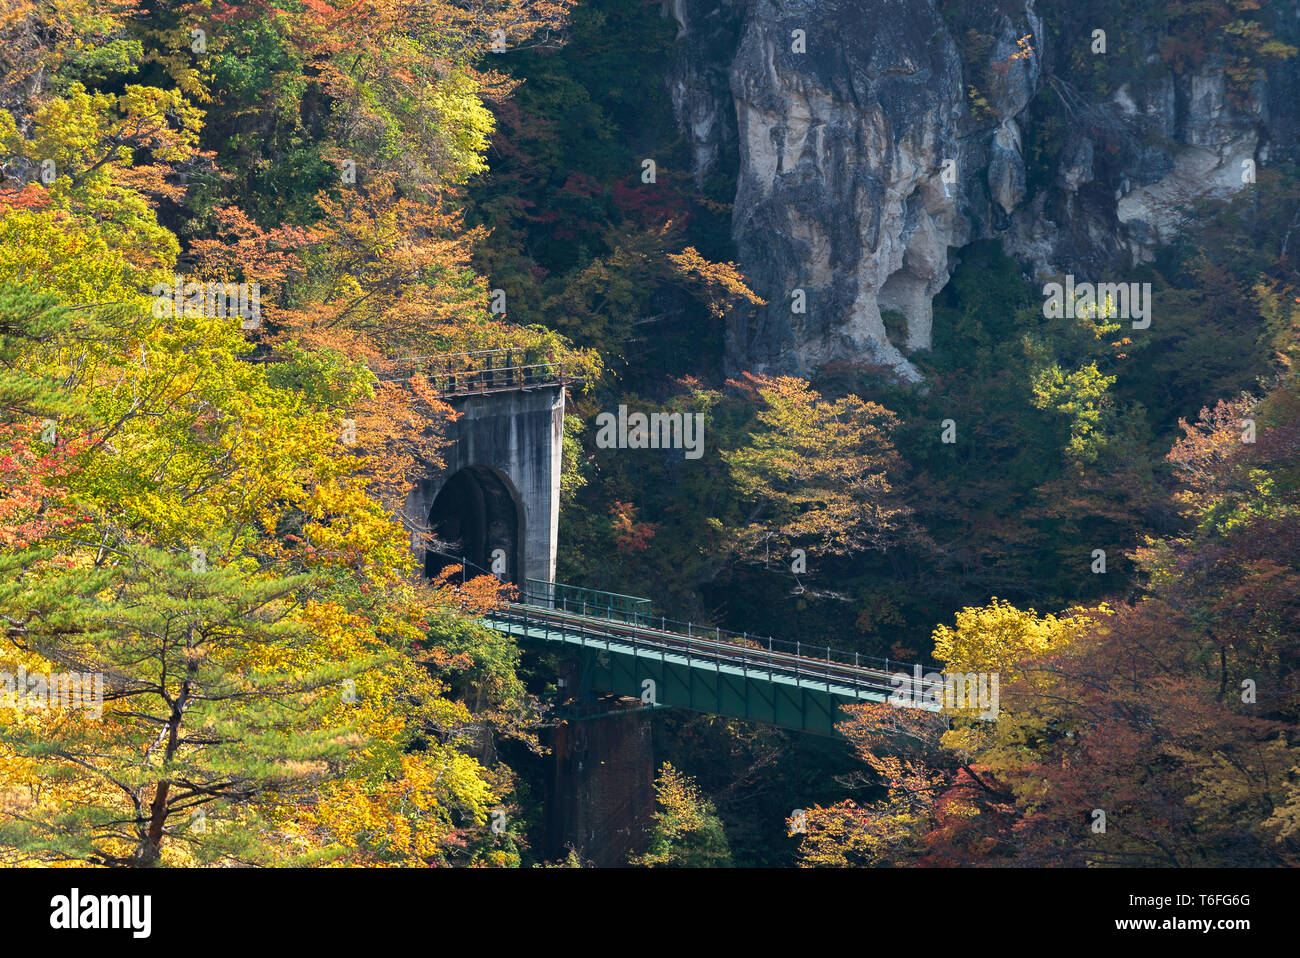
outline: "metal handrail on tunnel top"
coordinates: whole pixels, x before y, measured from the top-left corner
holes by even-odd
[[[566,370],[565,358],[556,358],[551,349],[532,346],[512,346],[488,349],[428,355],[384,358],[383,362],[391,366],[424,367],[426,376],[435,383],[442,382],[441,391],[450,394],[474,394],[505,389],[537,387],[556,383],[565,384],[581,382],[583,377]],[[390,370],[377,376],[381,382],[395,383],[408,381],[416,375],[393,376]],[[498,364],[494,359],[504,360]]]
[[[526,354],[537,351],[537,347],[517,346],[519,347],[501,347],[455,352],[397,357],[388,357],[386,361],[396,363],[429,362],[437,360],[448,360],[469,357],[510,354]]]
[[[526,365],[470,370],[456,370],[448,371],[430,370],[405,376],[389,376],[377,377],[377,381],[384,383],[407,382],[419,374],[433,382],[450,381],[450,388],[442,387],[444,392],[470,394],[487,390],[538,387],[560,384],[565,385],[582,382],[582,376],[567,374],[562,363],[540,363]]]

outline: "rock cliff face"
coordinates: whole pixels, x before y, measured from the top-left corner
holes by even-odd
[[[670,0],[669,10],[678,23],[678,57],[668,82],[680,125],[691,142],[698,183],[732,150],[739,165],[732,230],[742,268],[769,305],[753,317],[737,315],[727,330],[727,370],[749,369],[806,374],[830,360],[882,363],[916,379],[906,355],[931,344],[931,301],[948,280],[962,245],[998,237],[1032,276],[1072,271],[1081,279],[1121,275],[1177,234],[1184,206],[1200,197],[1228,195],[1244,186],[1247,162],[1262,164],[1294,149],[1297,81],[1293,58],[1242,97],[1230,98],[1223,60],[1208,56],[1197,70],[1176,75],[1158,59],[1156,35],[1145,39],[1141,92],[1123,85],[1102,102],[1092,102],[1060,76],[1063,62],[1093,40],[1043,23],[1031,0],[966,0],[962,25],[947,22],[933,0]],[[1276,0],[1279,37],[1295,29],[1297,0]],[[1053,137],[1027,161],[1027,144],[1036,124],[1055,123]],[[1284,108],[1269,94],[1291,94]]]

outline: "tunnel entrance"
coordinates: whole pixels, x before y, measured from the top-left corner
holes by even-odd
[[[461,557],[466,558],[466,571],[469,576],[496,573],[504,580],[521,584],[519,576],[523,565],[520,548],[523,541],[521,511],[516,493],[507,478],[497,471],[486,467],[474,466],[459,470],[447,481],[433,502],[427,521],[434,539],[425,555],[425,575],[432,578],[448,565],[460,564]]]

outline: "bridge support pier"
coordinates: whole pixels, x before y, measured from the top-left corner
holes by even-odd
[[[652,733],[649,712],[614,712],[595,719],[563,722],[551,732],[554,771],[546,808],[547,859],[563,858],[572,847],[582,860],[603,868],[627,865],[629,856],[645,851],[654,812]]]

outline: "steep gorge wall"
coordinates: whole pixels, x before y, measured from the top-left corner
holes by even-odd
[[[984,46],[974,57],[932,0],[670,0],[668,10],[678,23],[677,58],[667,81],[681,128],[690,141],[698,183],[732,150],[739,164],[732,229],[741,266],[768,306],[752,316],[737,311],[727,330],[727,368],[804,374],[833,360],[888,364],[910,379],[917,376],[906,355],[931,344],[933,298],[949,279],[962,245],[997,237],[1034,277],[1069,271],[1083,279],[1129,269],[1178,234],[1183,206],[1203,196],[1227,196],[1243,187],[1243,160],[1264,164],[1295,152],[1298,85],[1295,58],[1274,69],[1238,103],[1229,98],[1224,59],[1211,55],[1195,70],[1175,75],[1157,56],[1158,36],[1138,33],[1146,77],[1139,92],[1125,84],[1101,102],[1092,102],[1059,76],[1066,55],[1090,44],[1090,35],[1062,35],[1036,13],[1034,1],[969,0],[962,15],[978,25]],[[1063,129],[1050,156],[1037,159],[1040,184],[1033,188],[1026,141],[1052,114]],[[1297,25],[1297,0],[1276,0],[1271,11],[1282,38]],[[905,316],[905,330],[887,331],[884,313]],[[807,312],[792,311],[794,290],[802,290]],[[805,51],[798,51],[796,31],[803,31]]]

